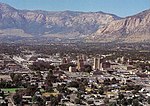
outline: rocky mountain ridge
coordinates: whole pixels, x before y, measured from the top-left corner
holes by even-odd
[[[149,42],[150,40],[150,10],[147,10],[135,15],[124,18],[121,18],[115,15],[101,12],[79,12],[71,11],[53,12],[37,10],[33,11],[27,10],[19,10],[12,7],[6,4],[2,3],[0,3],[0,37],[12,36],[27,37],[46,37],[50,39],[53,38],[73,38],[84,39],[89,42],[123,42],[128,43],[145,42]]]
[[[55,12],[42,11],[38,10],[37,11],[21,10],[14,9],[14,8],[9,6],[9,5],[4,4],[0,4],[0,29],[2,30],[1,33],[5,33],[0,35],[6,35],[14,33],[14,35],[20,35],[24,37],[25,36],[37,36],[56,37],[74,37],[80,37],[94,33],[96,30],[106,25],[112,21],[113,21],[120,18],[114,15],[108,14],[101,12],[75,12],[71,11]]]
[[[118,20],[112,22],[108,25],[105,26],[105,27],[98,30],[92,35],[94,36],[90,36],[90,39],[95,39],[100,42],[110,42],[115,41],[128,43],[141,42],[149,42],[150,40],[150,10],[147,10],[133,16],[131,16]]]

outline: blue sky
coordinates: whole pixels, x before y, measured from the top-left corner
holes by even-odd
[[[150,8],[150,0],[0,0],[0,2],[9,4],[10,5],[18,9],[22,9],[37,10],[57,11],[66,11],[64,10],[79,11],[89,12],[103,11],[103,12],[115,14],[119,16],[124,17],[128,16],[133,15],[142,11]]]

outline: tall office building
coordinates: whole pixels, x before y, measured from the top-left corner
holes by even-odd
[[[95,56],[94,58],[94,62],[93,67],[94,69],[98,69],[98,60]]]
[[[80,57],[77,57],[77,69],[80,70],[84,68],[84,59],[83,61],[82,57],[78,56]]]
[[[102,67],[102,63],[103,59],[101,58],[96,58],[95,56],[94,60],[94,64],[93,67],[96,71],[97,69],[102,70],[103,68]]]
[[[99,70],[103,70],[102,64],[103,60],[102,58],[98,58],[98,68]]]

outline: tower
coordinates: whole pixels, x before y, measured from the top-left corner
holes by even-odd
[[[77,69],[80,70],[84,68],[84,61],[81,57],[77,57]]]
[[[98,58],[94,57],[94,63],[93,67],[96,71],[96,69],[102,70],[103,68],[102,67],[102,63],[103,59],[102,58]]]
[[[98,58],[98,68],[99,70],[103,70],[102,64],[103,60],[102,58]]]
[[[95,56],[94,59],[94,63],[93,67],[94,69],[98,69],[98,60]]]

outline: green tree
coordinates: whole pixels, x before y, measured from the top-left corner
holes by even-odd
[[[25,90],[26,95],[30,95],[33,96],[37,90],[38,88],[38,86],[36,85],[29,85],[26,90],[26,92]]]
[[[121,93],[119,93],[118,98],[120,100],[124,99],[124,95]]]
[[[134,99],[132,102],[132,106],[139,106],[140,105],[138,99]]]
[[[57,106],[59,102],[58,98],[52,95],[50,96],[51,106]]]
[[[4,98],[3,99],[5,98],[4,91],[1,91],[1,88],[0,90],[0,96]]]
[[[132,103],[133,99],[127,99],[127,102],[130,106]]]
[[[16,105],[20,105],[22,101],[22,96],[18,94],[20,93],[17,92],[16,93],[13,97],[14,102]]]
[[[104,93],[104,88],[102,86],[101,89],[100,87],[98,91],[100,95],[103,95]]]
[[[78,88],[79,87],[79,83],[77,81],[73,81],[69,83],[68,86],[70,87],[74,87]]]
[[[81,99],[77,98],[76,97],[75,102],[76,104],[80,104],[82,102]]]
[[[150,97],[148,97],[148,101],[147,99],[148,104],[150,104]]]
[[[110,81],[111,82],[109,78],[107,79],[105,79],[103,83],[105,84],[103,85],[110,85]]]
[[[66,93],[64,92],[68,90],[67,89],[66,84],[62,84],[60,85],[59,83],[56,89],[61,93]]]
[[[13,79],[15,75],[15,73],[10,73],[10,76],[12,80],[13,80]]]
[[[128,104],[127,100],[125,98],[121,100],[121,104],[124,106],[127,106]]]
[[[79,83],[79,90],[81,91],[85,91],[85,85],[83,83]]]
[[[45,102],[46,103],[44,99],[40,97],[37,97],[36,100],[39,106],[45,106]]]
[[[104,99],[104,104],[109,104],[109,99],[107,98]]]
[[[117,106],[117,103],[116,102],[113,102],[109,103],[109,106]]]
[[[112,78],[111,82],[112,84],[116,84],[117,82],[116,78]]]
[[[22,82],[22,78],[23,79],[21,75],[19,74],[15,74],[12,80],[13,80],[14,84],[18,87],[21,86]]]
[[[90,73],[92,70],[92,66],[90,65],[84,65],[85,71],[86,72]]]

